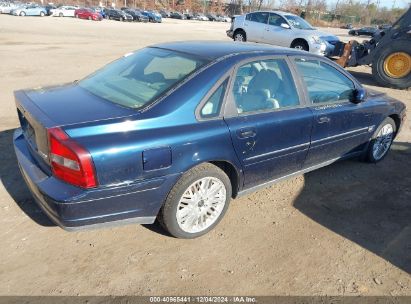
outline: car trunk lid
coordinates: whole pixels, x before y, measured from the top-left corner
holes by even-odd
[[[15,100],[20,124],[31,154],[40,166],[45,172],[50,173],[49,164],[49,157],[48,136],[47,129],[55,127],[62,127],[90,122],[124,117],[133,115],[137,113],[135,110],[122,107],[98,97],[75,85],[70,85],[61,87],[15,92]]]

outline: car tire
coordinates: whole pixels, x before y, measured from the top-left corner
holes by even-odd
[[[186,172],[178,181],[174,186],[168,195],[166,201],[159,212],[158,219],[161,225],[173,236],[177,238],[192,239],[205,234],[214,228],[220,222],[228,208],[232,192],[231,183],[226,173],[216,166],[209,163],[204,163],[193,168]],[[210,203],[207,193],[213,186],[217,188],[212,191],[214,194],[214,198],[218,200]],[[192,191],[204,183],[210,185],[201,191],[207,191],[201,196],[199,188],[197,193]],[[186,201],[190,201],[189,196],[193,196],[195,201],[192,205]],[[198,223],[186,226],[187,219]],[[198,222],[200,218],[204,219],[203,226]],[[182,216],[183,210],[188,210],[186,215]],[[199,211],[203,213],[200,217],[198,216]],[[183,196],[187,197],[183,201]],[[213,213],[209,214],[210,210]]]
[[[45,13],[44,12],[40,12],[40,16],[43,17],[45,16]]]
[[[247,41],[247,37],[245,31],[241,30],[237,30],[234,32],[233,39],[235,41],[241,42],[245,42]]]
[[[307,42],[303,40],[298,40],[294,42],[293,42],[291,46],[291,48],[292,48],[305,51],[309,51],[309,47]]]
[[[64,17],[64,14],[63,13],[59,13],[59,17]]]
[[[24,12],[20,12],[20,16],[24,17],[25,15],[26,17],[26,13]]]
[[[92,20],[92,17],[90,16],[89,15],[88,20]]]
[[[395,78],[389,75],[390,72],[386,62],[392,56],[396,54],[403,54],[405,61],[408,61],[404,64],[407,66],[410,66],[411,48],[411,41],[403,40],[399,40],[391,43],[380,48],[375,52],[374,59],[372,63],[372,74],[376,82],[381,85],[386,86],[393,88],[400,89],[406,89],[411,87],[411,70],[406,75],[399,78]]]
[[[365,160],[372,163],[376,163],[384,159],[388,152],[391,146],[395,136],[396,132],[396,125],[393,119],[387,116],[379,126],[374,133],[369,143],[365,156]]]

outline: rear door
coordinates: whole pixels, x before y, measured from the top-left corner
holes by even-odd
[[[269,13],[267,12],[253,12],[255,13],[251,13],[247,14],[244,23],[244,27],[247,37],[247,41],[256,42],[262,42],[263,40],[263,32],[268,22]]]
[[[369,126],[372,112],[366,103],[361,103],[357,104],[350,101],[357,86],[356,83],[336,67],[322,59],[309,57],[295,57],[294,61],[298,72],[301,77],[306,89],[310,107],[314,118],[310,150],[305,163],[305,167],[309,167],[327,161],[340,158],[351,153],[359,152],[363,149],[369,138],[372,130]]]
[[[287,58],[282,57],[265,57],[261,59],[242,63],[235,70],[235,77],[232,81],[226,105],[225,120],[229,128],[235,151],[243,166],[245,179],[244,187],[249,188],[300,170],[306,157],[310,142],[312,123],[312,112],[306,107],[294,81],[293,74],[289,67]]]

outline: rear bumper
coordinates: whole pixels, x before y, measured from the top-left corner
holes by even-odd
[[[119,185],[115,185],[89,190],[82,189],[68,184],[45,173],[39,168],[31,155],[20,128],[14,132],[14,146],[20,170],[28,187],[36,202],[51,220],[64,229],[69,231],[78,230],[133,223],[150,224],[154,222],[158,212],[169,191],[180,176],[180,174],[169,175],[164,177]]]

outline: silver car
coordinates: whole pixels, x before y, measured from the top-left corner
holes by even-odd
[[[320,55],[328,56],[332,55],[336,44],[339,40],[339,38],[328,33],[321,32],[312,27],[307,21],[300,17],[290,13],[278,11],[258,11],[235,17],[230,29],[227,31],[227,35],[237,41],[245,41],[258,42],[299,49]]]
[[[23,4],[17,3],[7,2],[3,2],[1,3],[0,4],[0,14],[11,14],[11,11],[20,7]]]

